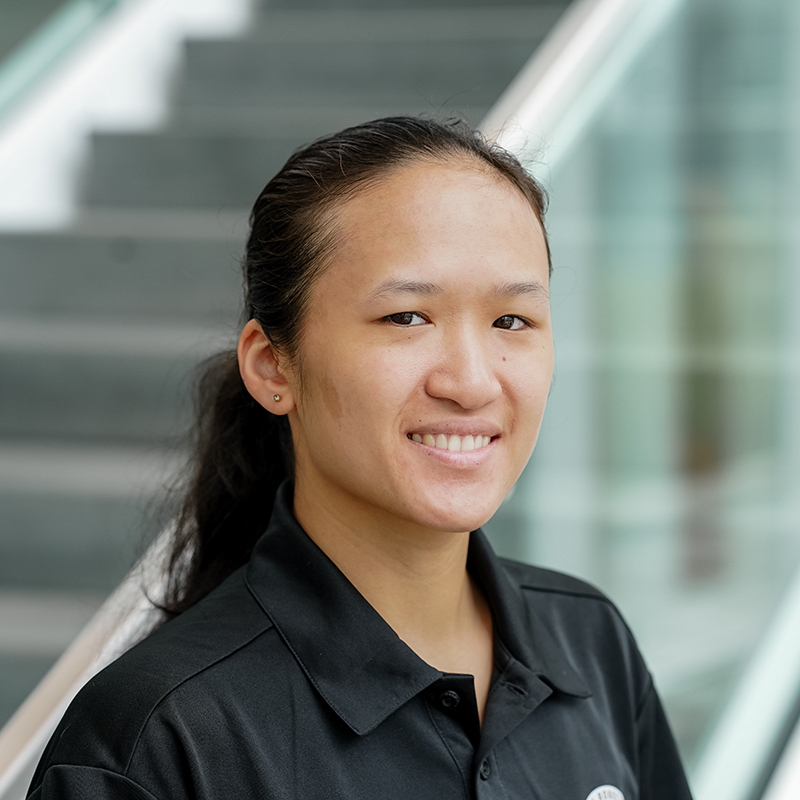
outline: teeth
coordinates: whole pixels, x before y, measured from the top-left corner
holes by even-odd
[[[439,434],[435,437],[431,434],[426,434],[422,435],[415,433],[410,437],[416,442],[429,446],[456,452],[461,451],[472,451],[486,446],[491,442],[491,437],[483,435],[467,435],[463,437],[456,435],[447,436],[443,434]]]

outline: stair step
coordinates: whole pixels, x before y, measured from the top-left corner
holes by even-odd
[[[0,489],[0,505],[3,515],[4,534],[0,541],[0,584],[5,588],[41,589],[45,590],[111,592],[135,562],[148,533],[143,517],[143,505],[129,498],[17,493]]]
[[[267,108],[274,104],[283,105],[334,107],[351,104],[375,104],[416,108],[421,112],[435,111],[446,105],[455,112],[460,105],[489,107],[523,66],[539,42],[538,38],[524,36],[493,40],[445,41],[282,42],[206,40],[186,42],[183,76],[174,99],[177,107],[221,108],[251,106]]]
[[[486,6],[485,2],[472,8],[460,8],[456,15],[451,8],[433,7],[402,7],[336,8],[328,5],[323,9],[271,9],[257,14],[249,27],[245,38],[263,43],[376,42],[474,41],[492,39],[524,39],[534,42],[541,39],[551,28],[566,8],[566,3],[554,3],[531,5]]]
[[[312,10],[324,9],[355,10],[368,12],[378,8],[396,9],[400,0],[257,0],[254,4],[256,16],[269,15],[277,11],[305,9]],[[403,9],[427,10],[434,4],[437,10],[445,9],[451,13],[457,10],[459,15],[470,8],[483,8],[487,7],[487,0],[437,0],[432,4],[429,0],[402,0]],[[549,7],[553,5],[553,0],[503,0],[498,13],[512,7],[523,7],[530,8]]]
[[[115,208],[111,207],[81,208],[70,228],[71,234],[92,237],[119,237],[133,239],[166,241],[173,240],[185,240],[208,243],[212,246],[221,246],[238,261],[243,250],[249,228],[249,206],[229,210],[196,208],[180,209],[153,206],[146,208]]]
[[[24,331],[17,325],[4,326],[4,314],[56,317],[103,318],[111,322],[127,317],[148,320],[219,325],[236,322],[241,302],[241,244],[220,236],[211,240],[178,238],[146,238],[133,232],[116,234],[104,226],[100,236],[77,231],[42,234],[0,233],[0,342],[14,331],[21,335]]]
[[[0,445],[0,503],[4,528],[0,543],[0,584],[5,590],[93,593],[105,594],[113,589],[130,568],[159,523],[157,513],[148,511],[182,458],[174,452],[155,449],[58,445],[51,442],[37,445],[3,441]]]
[[[0,654],[0,726],[4,725],[25,699],[36,687],[52,666],[55,660],[53,655],[21,655],[12,653],[10,654]],[[26,787],[20,786],[18,795],[8,795],[22,798]]]
[[[0,592],[0,727],[6,721],[88,622],[104,600],[106,592],[37,592],[27,589],[15,591],[4,589]]]
[[[333,107],[313,106],[281,106],[273,103],[269,107],[215,108],[182,108],[177,111],[166,129],[190,130],[198,134],[224,134],[237,133],[287,139],[299,146],[320,137],[369,120],[395,115],[412,115],[421,113],[419,102],[409,105],[351,104]],[[479,123],[486,112],[486,106],[469,106],[459,104],[458,116],[475,125]],[[445,108],[439,113],[429,108],[427,113],[442,117],[448,116]]]
[[[3,440],[0,444],[0,491],[31,495],[45,493],[61,495],[122,498],[157,493],[168,478],[180,465],[183,455],[178,451],[148,447],[90,446],[83,444],[60,444],[52,442],[26,443]]]
[[[6,318],[0,319],[0,437],[67,440],[84,436],[87,440],[152,441],[173,437],[189,425],[192,378],[196,366],[204,357],[234,345],[235,331],[191,326],[105,323]]]
[[[172,129],[155,133],[103,133],[93,135],[91,160],[85,177],[82,200],[89,207],[138,207],[234,209],[251,207],[266,183],[282,165],[298,144],[297,139],[230,133],[204,135],[190,131]]]
[[[148,133],[99,133],[94,136],[91,156],[84,174],[82,199],[89,208],[201,208],[226,210],[250,207],[259,191],[298,145],[350,123],[393,113],[429,113],[446,116],[461,115],[476,124],[523,65],[562,11],[562,4],[535,7],[471,8],[454,15],[450,9],[374,9],[370,11],[283,11],[266,14],[243,39],[187,41],[183,67],[174,98],[175,120],[166,129]],[[294,116],[289,130],[279,123]],[[194,127],[200,118],[207,124]]]
[[[10,591],[4,588],[0,593],[0,660],[5,656],[49,656],[55,658],[63,652],[91,619],[106,597],[103,593]]]

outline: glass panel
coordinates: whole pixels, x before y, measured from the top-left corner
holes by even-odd
[[[800,446],[799,322],[800,140],[800,14],[793,0],[697,0],[685,6],[630,68],[584,136],[550,175],[551,201],[549,223],[554,259],[552,302],[556,334],[556,370],[549,408],[533,460],[489,529],[501,552],[583,576],[608,592],[627,617],[654,672],[690,772],[800,560]]]

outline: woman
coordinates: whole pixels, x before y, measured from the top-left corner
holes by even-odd
[[[677,799],[690,797],[675,748],[648,672],[622,619],[601,594],[577,580],[496,558],[478,528],[491,517],[524,468],[536,440],[551,380],[553,352],[548,299],[549,251],[543,225],[544,195],[515,159],[460,125],[391,117],[346,130],[297,152],[263,191],[254,208],[245,264],[246,318],[236,354],[220,358],[204,380],[196,470],[177,528],[167,609],[173,618],[88,684],[71,707],[43,757],[29,796],[37,798],[428,798]]]

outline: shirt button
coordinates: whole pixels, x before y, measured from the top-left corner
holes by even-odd
[[[485,781],[489,779],[491,772],[491,768],[488,760],[484,760],[481,764],[479,770],[479,775],[481,779]]]
[[[447,709],[454,709],[460,704],[460,697],[458,693],[452,690],[446,690],[440,696],[440,702],[442,706]]]

